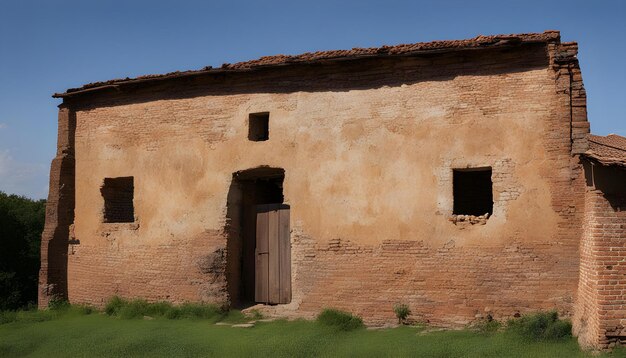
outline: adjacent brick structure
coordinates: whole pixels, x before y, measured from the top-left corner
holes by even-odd
[[[582,345],[597,348],[603,348],[626,342],[626,138],[615,135],[604,137],[589,135],[590,147],[584,156],[584,160],[587,188],[585,196],[585,210],[584,231],[581,243],[580,279],[574,324],[574,329]]]
[[[482,36],[470,40],[448,41],[270,57],[216,68],[94,83],[54,96],[63,98],[60,119],[59,154],[53,163],[47,221],[43,239],[40,306],[56,296],[75,302],[101,305],[112,295],[178,302],[201,301],[235,305],[247,303],[252,264],[244,259],[251,247],[246,242],[250,234],[248,205],[281,201],[290,206],[292,303],[262,308],[279,314],[310,317],[325,307],[336,307],[362,315],[368,324],[394,322],[393,304],[408,303],[415,319],[442,326],[458,327],[490,315],[499,320],[538,310],[556,309],[567,317],[586,310],[597,317],[580,332],[583,344],[605,347],[613,319],[599,305],[607,300],[598,296],[601,273],[584,263],[594,259],[591,211],[592,193],[586,184],[580,155],[588,155],[586,100],[574,43],[561,43],[558,31],[537,34]],[[453,172],[469,168],[491,168],[493,214],[488,216],[453,216]],[[134,221],[109,223],[105,219],[105,199],[101,190],[105,178],[133,178]],[[250,133],[250,120],[263,113],[262,133]],[[623,239],[623,226],[612,228],[616,240]],[[587,287],[579,291],[579,275]]]

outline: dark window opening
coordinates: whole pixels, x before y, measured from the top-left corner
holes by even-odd
[[[493,212],[492,173],[492,169],[490,168],[479,168],[457,169],[453,169],[453,189],[454,203],[453,214],[458,215],[470,215],[479,216],[488,213],[490,216]]]
[[[249,115],[249,128],[248,139],[252,141],[265,141],[269,139],[269,112],[263,112],[261,113],[253,113]]]
[[[119,177],[117,178],[105,178],[103,185],[101,188],[101,193],[104,199],[104,216],[103,221],[106,223],[119,223],[134,222],[134,208],[133,204],[134,192],[134,177]]]

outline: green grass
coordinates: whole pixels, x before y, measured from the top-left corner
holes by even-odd
[[[105,307],[104,311],[107,315],[119,317],[125,319],[132,319],[148,317],[153,318],[162,317],[170,319],[190,319],[221,320],[228,316],[229,312],[222,309],[215,305],[194,303],[185,303],[181,305],[175,306],[168,302],[156,302],[152,303],[141,299],[127,300],[117,297],[112,297]]]
[[[126,300],[119,297],[112,297],[105,307],[104,313],[110,316],[117,317],[123,319],[163,318],[172,319],[189,319],[193,320],[200,319],[210,322],[241,323],[249,321],[251,318],[245,317],[240,311],[232,310],[225,310],[215,305],[195,303],[185,303],[181,305],[173,305],[168,302],[148,302],[142,299]],[[262,318],[258,312],[253,312],[254,319]]]
[[[428,333],[422,328],[405,326],[393,329],[371,331],[363,329],[356,329],[349,331],[338,330],[335,326],[313,321],[291,321],[257,322],[254,328],[237,328],[214,324],[217,320],[238,322],[246,319],[240,312],[213,316],[209,319],[198,318],[191,314],[193,318],[167,319],[164,315],[151,320],[139,319],[126,319],[101,313],[86,314],[86,310],[72,307],[61,311],[32,312],[20,313],[22,317],[9,323],[0,324],[0,357],[18,357],[22,356],[43,357],[158,357],[162,356],[191,357],[199,356],[234,357],[326,357],[360,356],[367,357],[543,357],[591,357],[591,355],[580,351],[575,339],[570,337],[557,340],[527,341],[514,331],[486,332],[464,331],[441,331]],[[606,356],[613,357],[624,357],[624,350]],[[46,317],[40,321],[32,317]]]
[[[38,310],[34,309],[19,311],[0,311],[0,325],[14,322],[25,323],[34,323],[47,321],[74,316],[82,316],[97,313],[97,310],[90,306],[82,305],[75,305],[71,306],[69,304],[65,305],[57,306],[48,310]]]

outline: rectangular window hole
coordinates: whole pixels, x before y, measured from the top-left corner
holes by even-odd
[[[118,177],[116,178],[105,178],[100,191],[104,199],[104,213],[103,221],[106,223],[123,223],[134,222],[134,207],[133,203],[134,195],[134,177]]]
[[[252,141],[265,141],[269,139],[269,112],[261,112],[259,113],[253,113],[249,114],[249,126],[248,139]]]
[[[480,216],[486,214],[490,216],[493,212],[492,171],[492,167],[484,167],[480,168],[453,169],[453,190],[454,202],[453,215],[467,215]]]

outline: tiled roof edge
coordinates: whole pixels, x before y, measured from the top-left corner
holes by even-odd
[[[604,165],[617,165],[626,167],[626,137],[620,136],[615,134],[611,134],[607,136],[599,136],[590,134],[587,138],[591,144],[589,150],[584,153],[583,155],[599,162]]]
[[[116,88],[120,85],[135,83],[140,83],[184,77],[215,73],[247,71],[262,68],[283,66],[306,63],[315,63],[334,60],[344,60],[372,57],[399,56],[416,54],[433,53],[507,46],[524,43],[535,43],[560,42],[560,32],[551,30],[540,33],[533,33],[502,35],[480,36],[471,39],[461,40],[450,40],[426,42],[367,48],[354,48],[350,50],[338,50],[309,52],[298,55],[279,55],[262,57],[258,59],[231,64],[227,63],[218,68],[208,66],[199,70],[179,71],[164,74],[146,75],[133,78],[114,79],[106,81],[89,83],[77,88],[71,88],[62,93],[54,93],[53,98],[63,98],[100,90],[107,88]]]

